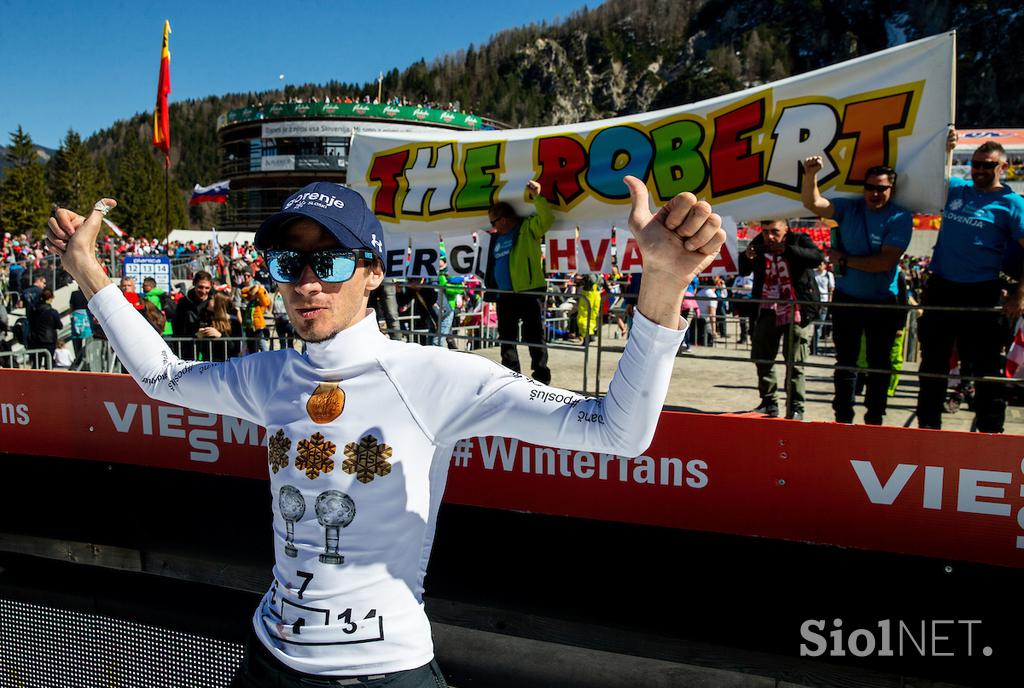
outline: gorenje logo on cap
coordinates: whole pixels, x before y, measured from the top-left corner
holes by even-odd
[[[283,211],[305,207],[307,205],[312,205],[326,209],[331,207],[335,207],[340,209],[345,207],[344,203],[340,198],[327,194],[316,192],[306,192],[288,200],[283,209]]]

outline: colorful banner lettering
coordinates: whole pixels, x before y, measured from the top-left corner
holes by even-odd
[[[880,163],[895,167],[901,175],[895,201],[916,212],[939,211],[944,201],[947,126],[953,121],[952,88],[955,36],[945,33],[812,72],[691,105],[601,121],[530,129],[468,132],[428,131],[409,134],[355,134],[349,157],[348,182],[362,193],[383,223],[403,232],[465,233],[488,229],[488,208],[498,200],[510,202],[524,215],[534,211],[525,194],[526,181],[536,178],[556,215],[556,230],[624,227],[629,200],[622,178],[629,173],[646,181],[655,206],[687,190],[712,203],[720,214],[741,221],[808,215],[800,203],[803,158],[823,154],[826,163],[818,178],[825,195],[859,197],[867,169]]]

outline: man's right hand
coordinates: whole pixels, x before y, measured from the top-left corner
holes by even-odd
[[[86,218],[67,209],[57,208],[47,223],[46,241],[49,251],[61,257],[62,266],[78,283],[88,297],[108,284],[109,281],[96,258],[96,241],[102,225],[103,213],[95,209]],[[105,198],[99,202],[110,208],[116,207],[116,200]]]
[[[822,156],[810,156],[805,159],[803,164],[805,173],[809,175],[816,175],[823,167],[823,160]]]

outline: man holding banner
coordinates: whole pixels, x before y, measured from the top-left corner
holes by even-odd
[[[546,385],[551,382],[551,372],[547,365],[547,350],[544,344],[544,296],[537,294],[546,290],[540,245],[541,239],[555,221],[547,200],[541,194],[540,183],[530,180],[526,186],[526,192],[536,208],[536,213],[522,219],[508,202],[493,203],[489,211],[489,221],[494,232],[489,243],[485,286],[489,289],[500,289],[501,293],[487,292],[485,300],[496,301],[499,339],[501,339],[501,361],[504,366],[516,372],[521,371],[516,342],[519,338],[519,324],[522,323],[522,341],[529,344],[533,378]]]
[[[823,166],[822,156],[810,156],[804,162],[802,200],[805,207],[816,215],[839,223],[829,254],[835,267],[836,283],[833,299],[833,337],[836,349],[835,394],[833,404],[836,422],[853,423],[857,373],[856,368],[863,340],[869,368],[886,372],[868,372],[865,397],[866,413],[864,419],[867,425],[881,425],[887,406],[889,381],[892,369],[891,352],[905,315],[904,311],[883,306],[896,306],[898,290],[897,275],[899,262],[910,241],[913,230],[911,213],[892,202],[897,176],[892,167],[874,166],[866,170],[862,199],[826,199],[819,193],[817,177]]]
[[[116,204],[108,198],[98,202],[88,218],[58,208],[48,223],[47,244],[82,288],[119,358],[148,395],[168,403],[249,420],[268,429],[268,471],[274,502],[275,579],[252,618],[252,633],[234,686],[386,685],[407,688],[436,688],[445,684],[434,660],[430,626],[423,608],[423,583],[452,452],[468,450],[463,438],[500,434],[538,444],[630,456],[642,454],[653,437],[682,336],[680,312],[684,287],[713,261],[726,239],[719,216],[691,193],[678,194],[652,215],[645,183],[627,175],[620,188],[631,197],[630,227],[644,259],[645,274],[631,334],[605,398],[588,398],[546,386],[475,355],[393,341],[382,335],[366,302],[383,278],[384,231],[359,194],[341,185],[319,182],[300,190],[262,225],[255,239],[282,294],[297,335],[308,343],[304,355],[292,349],[262,352],[221,363],[181,362],[110,281],[95,256],[95,243],[103,215]]]

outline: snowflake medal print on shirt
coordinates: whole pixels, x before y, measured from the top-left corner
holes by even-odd
[[[291,447],[291,440],[286,437],[283,429],[279,429],[274,435],[270,437],[268,444],[268,461],[270,467],[275,474],[281,469],[288,466],[289,460],[288,453]]]
[[[345,392],[339,388],[339,382],[320,382],[306,403],[306,411],[310,418],[317,424],[328,424],[340,416],[344,409],[345,401]]]
[[[342,464],[342,470],[348,474],[354,474],[359,481],[365,484],[371,482],[375,476],[383,477],[391,473],[391,463],[386,460],[391,458],[393,451],[389,445],[381,443],[371,435],[365,435],[359,441],[347,443],[343,451],[346,458]]]
[[[307,439],[300,440],[297,448],[298,454],[295,460],[295,468],[304,472],[308,478],[315,479],[322,473],[330,473],[334,468],[335,464],[332,458],[336,451],[336,445],[325,438],[321,433],[317,432]]]

